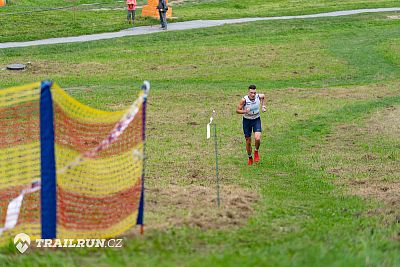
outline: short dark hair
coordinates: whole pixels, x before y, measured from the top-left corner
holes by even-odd
[[[248,89],[250,90],[251,89],[255,90],[256,89],[256,85],[253,84],[249,86]]]

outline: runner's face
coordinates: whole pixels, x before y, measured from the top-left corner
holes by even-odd
[[[248,96],[250,100],[254,100],[256,95],[256,89],[249,89]]]

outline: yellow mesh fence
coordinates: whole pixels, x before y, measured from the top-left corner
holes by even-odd
[[[57,170],[62,170],[72,162],[72,166],[65,171],[58,172],[57,176],[58,196],[57,236],[61,238],[96,237],[111,237],[122,233],[135,225],[141,190],[142,156],[143,152],[142,137],[142,114],[140,110],[120,136],[105,149],[93,153],[110,134],[121,119],[128,111],[109,112],[93,109],[83,105],[70,97],[57,86],[53,86],[53,93],[55,116],[55,134],[57,165]],[[91,155],[76,162],[76,158],[85,153]],[[139,109],[142,103],[137,102]]]
[[[54,116],[54,138],[57,190],[56,198],[57,204],[57,238],[105,238],[120,235],[136,224],[142,186],[143,150],[143,107],[144,93],[140,94],[137,100],[126,110],[112,112],[95,109],[85,105],[72,98],[57,85],[53,84],[51,88]],[[0,214],[0,245],[22,231],[32,237],[41,238],[40,212],[40,183],[41,179],[40,156],[40,83],[0,90],[0,199],[1,203]],[[8,220],[13,218],[7,210],[23,192],[23,198],[15,226]]]
[[[39,107],[40,95],[40,83],[34,83],[29,85],[0,90],[0,204],[0,226],[1,230],[0,243],[2,245],[20,232],[24,232],[29,235],[39,237],[41,236],[40,218],[40,191],[36,191],[25,195],[19,209],[19,215],[15,209],[10,209],[8,217],[8,224],[6,224],[6,219],[8,207],[11,201],[21,196],[23,191],[31,186],[32,183],[39,181],[41,177],[40,162],[40,111]],[[17,220],[17,224],[13,223]]]

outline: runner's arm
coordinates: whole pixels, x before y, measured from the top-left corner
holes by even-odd
[[[260,102],[261,100],[262,111],[264,112],[266,111],[265,98],[265,94],[259,94]]]
[[[249,110],[249,109],[244,110],[243,108],[245,104],[245,99],[242,98],[240,101],[239,105],[237,106],[236,113],[239,114],[244,114],[250,111]]]

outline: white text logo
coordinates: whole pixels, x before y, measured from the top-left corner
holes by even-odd
[[[38,248],[90,248],[94,247],[99,248],[121,248],[123,244],[123,239],[35,239],[34,245]],[[22,253],[26,251],[30,245],[31,241],[30,236],[24,233],[18,233],[14,239],[14,243],[17,249]]]
[[[109,247],[118,248],[122,247],[122,243],[123,239],[68,239],[36,239],[36,247],[40,248],[41,247],[66,247],[71,248],[71,247],[75,248],[86,247],[90,248],[93,247],[100,247],[105,248]]]

